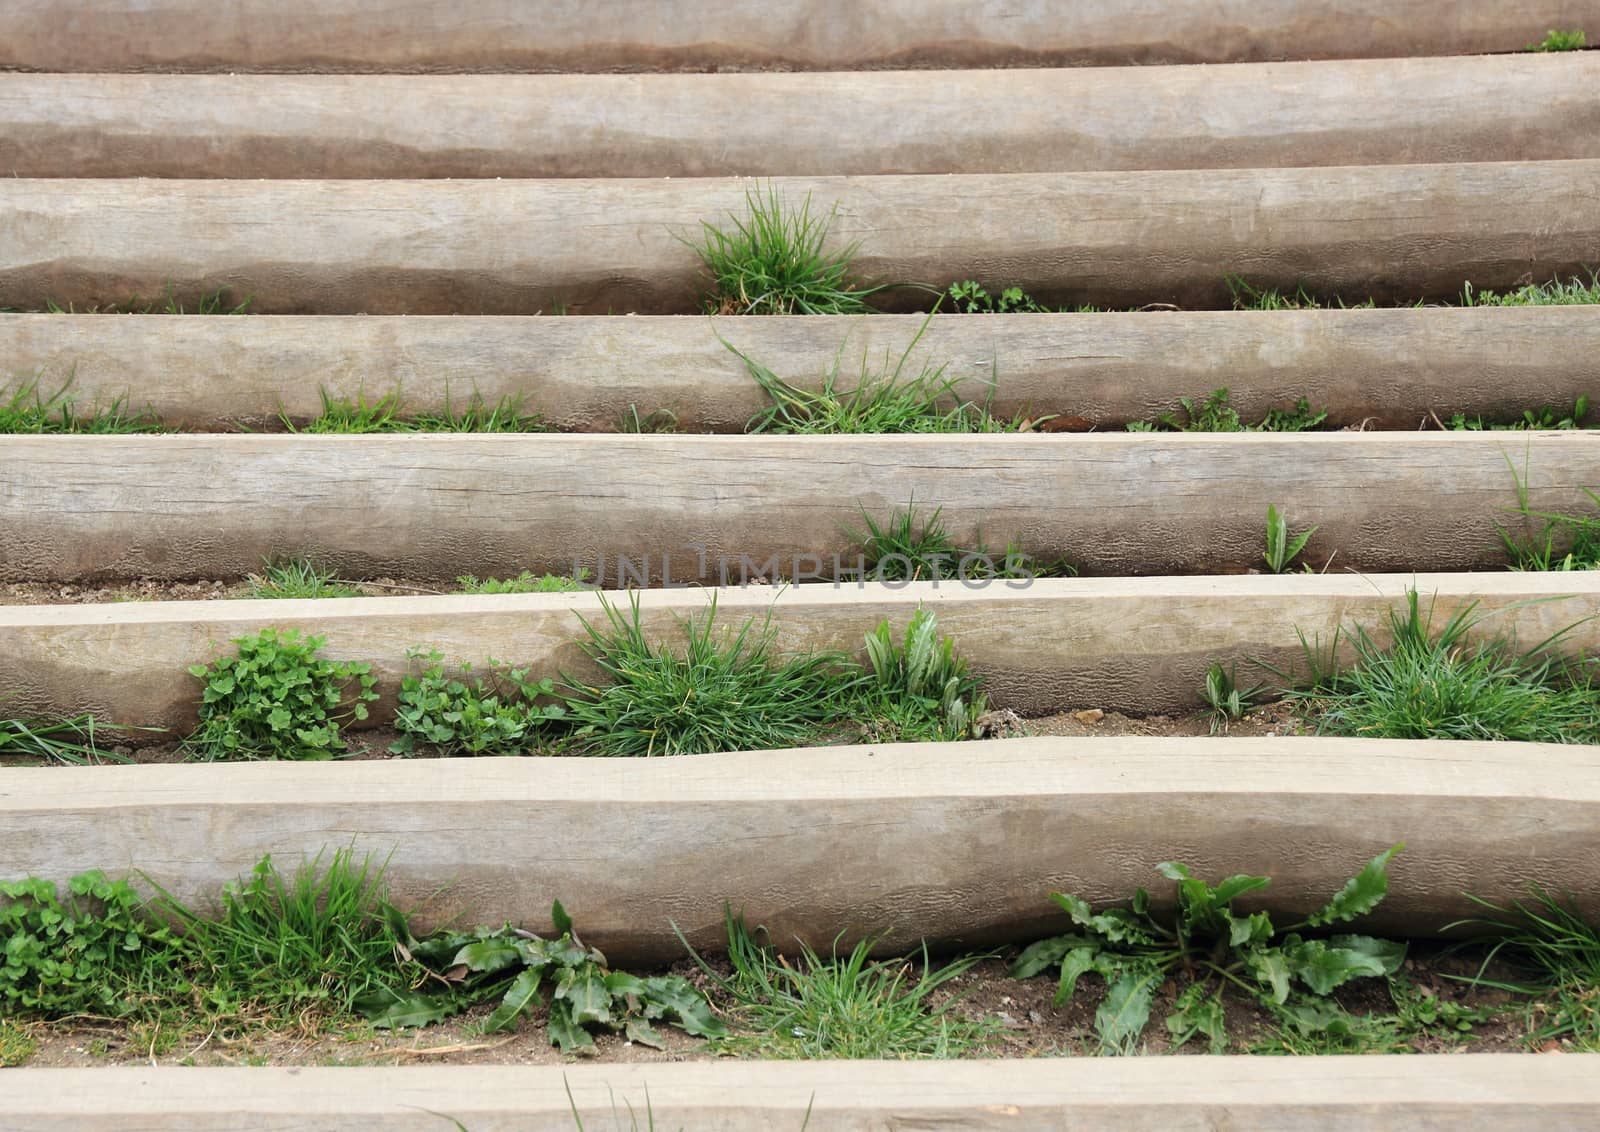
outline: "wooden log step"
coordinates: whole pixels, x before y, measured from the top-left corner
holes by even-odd
[[[681,75],[490,76],[0,75],[0,172],[17,177],[326,178],[778,176],[971,173],[1364,165],[1600,157],[1600,55],[1561,54],[1148,68]]]
[[[1257,671],[1254,660],[1288,673],[1305,671],[1301,638],[1331,645],[1336,630],[1360,623],[1381,639],[1388,615],[1413,587],[1433,609],[1436,626],[1475,601],[1483,618],[1479,634],[1513,636],[1530,647],[1573,625],[1565,647],[1594,654],[1600,643],[1600,578],[1593,573],[1506,573],[1476,575],[1307,575],[1124,579],[1060,579],[964,586],[959,582],[728,588],[717,591],[716,624],[729,631],[771,615],[775,648],[781,651],[837,650],[860,655],[864,635],[887,619],[898,634],[919,606],[927,603],[978,674],[995,704],[1031,717],[1093,707],[1135,715],[1194,712],[1210,664],[1237,665],[1242,679]],[[88,712],[109,723],[166,728],[182,738],[194,727],[200,684],[186,669],[233,651],[232,639],[278,626],[325,637],[327,657],[371,663],[383,700],[373,709],[372,725],[392,718],[393,700],[413,645],[438,650],[449,660],[479,663],[489,657],[542,674],[596,677],[581,648],[582,623],[605,617],[596,593],[574,594],[0,606],[0,684],[9,714],[66,717]],[[708,593],[677,588],[639,593],[643,630],[652,640],[681,641],[680,619],[707,614]]]
[[[1446,1126],[1459,1132],[1577,1132],[1592,1125],[1600,1100],[1595,1054],[1553,1056],[1503,1053],[1465,1057],[1449,1054],[1407,1056],[1035,1058],[1002,1061],[770,1062],[729,1060],[643,1065],[327,1067],[186,1069],[180,1073],[135,1068],[15,1069],[6,1074],[15,1126],[39,1132],[119,1132],[134,1125],[188,1131],[248,1121],[253,1128],[284,1132],[313,1127],[330,1132],[432,1132],[442,1111],[474,1132],[571,1132],[575,1111],[586,1127],[607,1128],[617,1112],[649,1112],[661,1127],[727,1130],[802,1128],[810,1132],[872,1132],[888,1126],[928,1126],[974,1132],[1010,1132],[1016,1128],[1100,1129],[1106,1132],[1203,1132],[1220,1126],[1239,1132],[1322,1132],[1357,1128]]]
[[[1073,429],[1117,429],[1130,420],[1151,420],[1223,386],[1243,418],[1253,422],[1302,398],[1328,414],[1327,427],[1416,428],[1459,412],[1492,420],[1515,420],[1526,410],[1600,396],[1600,307],[1561,307],[971,316],[906,316],[741,318],[571,316],[558,318],[277,316],[226,318],[0,314],[0,370],[12,391],[32,380],[45,397],[62,390],[82,411],[123,399],[131,412],[147,408],[175,427],[197,430],[281,428],[280,413],[301,426],[323,411],[322,397],[374,400],[398,390],[404,413],[440,412],[476,395],[492,406],[509,397],[563,431],[615,431],[628,419],[664,411],[684,431],[740,432],[771,402],[724,340],[792,385],[816,391],[836,368],[840,389],[852,389],[864,371],[885,376],[923,331],[901,374],[904,380],[941,365],[958,392],[1003,417],[1056,415]]]
[[[1319,526],[1304,560],[1364,571],[1496,569],[1506,562],[1497,527],[1511,525],[1521,479],[1532,511],[1591,512],[1584,490],[1600,483],[1600,436],[1586,430],[1532,433],[1491,432],[833,436],[473,435],[337,436],[280,435],[18,436],[0,446],[0,582],[236,578],[258,569],[264,556],[313,554],[346,576],[439,579],[530,570],[566,574],[583,565],[598,584],[613,585],[619,555],[652,582],[714,584],[749,560],[747,575],[832,580],[853,559],[864,512],[880,523],[917,502],[924,517],[936,508],[960,546],[1018,547],[1044,562],[1064,556],[1087,575],[1232,573],[1261,565],[1266,509],[1275,504],[1299,527]]]
[[[1029,290],[1042,302],[1130,307],[1161,300],[1189,307],[1228,305],[1230,272],[1259,284],[1381,300],[1458,297],[1464,279],[1483,289],[1580,273],[1600,260],[1600,210],[1593,208],[1600,160],[1292,169],[740,180],[338,181],[0,180],[0,306],[35,310],[47,299],[84,309],[170,293],[189,309],[219,286],[251,298],[255,313],[525,314],[562,309],[572,313],[687,313],[701,309],[706,282],[692,246],[705,220],[731,229],[730,216],[745,216],[748,192],[773,192],[793,210],[810,198],[815,216],[838,206],[831,238],[837,248],[860,242],[855,271],[863,282],[920,283],[880,294],[882,306],[925,308],[947,283],[967,278]]]
[[[1600,852],[1600,770],[1589,748],[1556,745],[1307,738],[1033,738],[959,744],[898,744],[639,759],[513,759],[6,769],[0,780],[8,873],[62,880],[85,869],[136,869],[189,905],[210,907],[223,887],[269,852],[283,869],[334,845],[377,854],[399,905],[425,908],[425,923],[513,923],[546,932],[552,898],[562,900],[589,942],[620,963],[683,958],[674,925],[699,949],[723,947],[725,902],[787,945],[800,938],[819,948],[879,934],[884,952],[929,944],[967,949],[1037,939],[1067,924],[1047,895],[1061,890],[1103,905],[1148,887],[1157,908],[1171,905],[1155,865],[1175,858],[1208,879],[1240,872],[1270,876],[1272,885],[1245,902],[1292,919],[1317,909],[1375,854],[1402,840],[1407,848],[1392,862],[1389,895],[1359,930],[1423,936],[1481,910],[1463,891],[1497,903],[1526,898],[1532,883],[1593,908],[1600,896],[1592,863]]]
[[[484,0],[467,7],[441,0],[152,0],[10,0],[0,66],[21,70],[74,71],[208,70],[227,71],[525,71],[793,69],[1203,62],[1521,51],[1549,30],[1600,27],[1600,5],[1591,0],[1346,0],[1143,0],[1132,8],[1123,0],[1013,0],[975,4],[961,0],[877,0],[872,5],[843,6],[823,0],[748,0],[709,7],[694,0],[665,0],[643,10],[631,0],[541,3],[531,11],[524,0]]]

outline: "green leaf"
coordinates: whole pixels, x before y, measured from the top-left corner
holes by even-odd
[[[442,969],[453,965],[454,957],[461,948],[475,941],[477,937],[464,933],[447,933],[428,937],[421,940],[412,940],[407,947],[415,960],[431,968]]]
[[[1276,1012],[1303,1035],[1308,1036],[1324,1033],[1340,1033],[1349,1031],[1350,1015],[1333,1001],[1315,1000],[1301,1000],[1281,1006]]]
[[[485,1023],[485,1032],[495,1032],[513,1029],[518,1019],[541,1001],[539,986],[544,972],[537,969],[524,969],[512,982],[502,1000]]]
[[[614,997],[630,996],[638,998],[648,993],[648,987],[644,980],[631,974],[619,971],[606,974],[604,980],[607,991]]]
[[[1261,948],[1248,952],[1245,956],[1246,966],[1258,981],[1270,985],[1271,991],[1270,1000],[1280,1005],[1285,1002],[1289,994],[1291,973],[1288,963],[1281,951],[1271,948]]]
[[[1364,935],[1341,934],[1329,937],[1328,946],[1357,952],[1370,956],[1381,966],[1383,975],[1393,975],[1399,971],[1406,957],[1407,947],[1403,942],[1387,940]]]
[[[1095,1015],[1095,1025],[1101,1041],[1102,1053],[1131,1054],[1148,1021],[1154,988],[1160,976],[1159,970],[1141,965],[1124,971],[1111,985],[1104,1000]]]
[[[1063,1004],[1070,999],[1074,992],[1078,979],[1084,974],[1102,969],[1101,959],[1102,953],[1097,945],[1071,949],[1062,959],[1059,985],[1053,1001],[1057,1005]]]
[[[1294,538],[1289,544],[1284,560],[1286,564],[1299,555],[1311,538],[1321,527],[1313,526]]]
[[[637,1017],[630,1017],[624,1024],[624,1035],[630,1041],[657,1049],[664,1049],[664,1042],[659,1033],[652,1028],[645,1019]]]
[[[645,979],[646,991],[642,997],[656,1010],[675,1016],[679,1027],[691,1035],[706,1037],[723,1037],[728,1032],[724,1023],[713,1015],[709,1004],[703,995],[681,976],[666,975]]]
[[[1244,918],[1230,917],[1229,924],[1229,947],[1235,950],[1242,950],[1267,943],[1271,938],[1274,930],[1269,914],[1265,912],[1258,912]]]
[[[1318,927],[1341,921],[1348,921],[1369,912],[1381,902],[1388,890],[1387,866],[1394,856],[1404,849],[1404,843],[1397,843],[1369,861],[1355,877],[1351,878],[1329,902],[1305,921],[1306,926]]]
[[[1240,874],[1227,878],[1216,886],[1213,896],[1215,902],[1223,905],[1230,904],[1233,899],[1244,893],[1267,888],[1270,884],[1270,878]]]
[[[558,936],[572,934],[573,928],[573,920],[558,899],[552,902],[552,918],[555,932]]]
[[[549,1011],[547,1029],[548,1039],[564,1053],[570,1054],[593,1048],[593,1039],[585,1029],[573,1021],[564,1002],[553,1002]]]
[[[1128,910],[1112,908],[1100,913],[1095,913],[1087,901],[1069,894],[1051,893],[1051,899],[1066,911],[1075,923],[1101,936],[1108,942],[1121,942],[1138,944],[1152,942],[1151,934],[1138,920],[1136,914]]]
[[[458,1012],[462,1005],[453,995],[430,995],[418,992],[403,994],[385,988],[357,998],[353,1004],[376,1028],[414,1028],[432,1024]]]
[[[523,955],[514,942],[501,935],[477,940],[460,948],[451,961],[451,965],[465,965],[474,971],[490,973],[523,964]]]
[[[1284,949],[1284,957],[1294,975],[1316,994],[1325,996],[1353,978],[1379,976],[1385,973],[1383,962],[1376,957],[1357,950],[1331,947],[1321,940],[1296,941]]]
[[[1095,915],[1091,921],[1090,927],[1108,942],[1138,945],[1152,943],[1154,938],[1135,913],[1127,909],[1111,908]]]
[[[1074,923],[1088,928],[1092,923],[1094,916],[1093,910],[1090,904],[1081,898],[1074,895],[1061,893],[1050,893],[1050,899],[1067,912]]]
[[[1038,975],[1061,961],[1070,950],[1084,946],[1093,946],[1093,941],[1080,934],[1068,934],[1038,941],[1024,949],[1012,963],[1007,974],[1014,979],[1025,979]]]
[[[1197,1034],[1204,1033],[1209,1040],[1207,1047],[1212,1055],[1222,1054],[1228,1046],[1224,1010],[1219,991],[1207,995],[1204,984],[1194,983],[1179,996],[1165,1022],[1166,1028],[1172,1036],[1172,1049],[1180,1048]]]
[[[611,995],[601,971],[592,964],[565,972],[558,984],[554,996],[556,1000],[564,1000],[570,1005],[572,1021],[577,1024],[608,1024],[611,1020]]]

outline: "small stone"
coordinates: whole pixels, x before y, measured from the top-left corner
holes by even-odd
[[[1105,712],[1101,709],[1096,708],[1074,712],[1074,718],[1084,725],[1092,725],[1099,724],[1104,718]]]

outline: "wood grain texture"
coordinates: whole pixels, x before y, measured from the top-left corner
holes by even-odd
[[[1005,173],[1184,168],[1364,165],[1600,157],[1600,56],[1577,54],[1253,64],[1213,67],[691,75],[476,76],[0,75],[0,172],[19,177],[431,178],[436,177],[662,177]]]
[[[1368,858],[1402,840],[1386,900],[1363,924],[1382,933],[1429,935],[1478,908],[1464,892],[1499,903],[1525,897],[1530,883],[1573,895],[1584,909],[1600,901],[1593,863],[1600,851],[1600,758],[1593,748],[1525,744],[1315,739],[1038,738],[962,744],[897,744],[643,759],[522,759],[10,769],[0,775],[8,871],[59,880],[86,869],[137,870],[191,906],[211,907],[221,889],[269,851],[282,868],[346,843],[388,859],[385,877],[398,904],[421,907],[424,922],[513,923],[548,932],[551,898],[560,897],[586,939],[619,963],[681,958],[674,923],[698,949],[722,946],[725,901],[787,948],[798,938],[816,947],[882,934],[880,951],[901,951],[920,942],[965,949],[1038,938],[1067,927],[1047,893],[1069,891],[1100,906],[1148,886],[1155,908],[1169,908],[1173,890],[1155,872],[1158,861],[1181,860],[1205,878],[1243,872],[1272,877],[1272,886],[1241,903],[1295,919],[1319,908]]]
[[[1595,1054],[1278,1058],[1032,1058],[1024,1061],[770,1062],[730,1060],[651,1065],[475,1066],[380,1068],[18,1069],[7,1072],[8,1106],[0,1121],[6,1132],[126,1132],[127,1128],[210,1129],[244,1122],[263,1132],[370,1132],[430,1132],[440,1126],[434,1112],[446,1112],[475,1132],[571,1132],[575,1105],[586,1127],[609,1127],[615,1111],[651,1112],[661,1127],[723,1132],[806,1127],[807,1132],[877,1132],[885,1128],[936,1128],[950,1132],[1015,1132],[1019,1129],[1125,1132],[1354,1132],[1378,1127],[1449,1128],[1465,1132],[1581,1132],[1593,1126],[1600,1104]]]
[[[1368,571],[1472,569],[1505,564],[1496,525],[1531,526],[1508,515],[1521,477],[1535,511],[1591,512],[1584,489],[1600,483],[1600,434],[1567,432],[894,436],[508,435],[322,436],[298,435],[16,436],[0,447],[0,581],[241,578],[269,556],[312,555],[349,577],[405,577],[421,580],[586,569],[601,587],[633,580],[617,562],[657,582],[709,583],[757,577],[832,580],[856,563],[864,512],[882,523],[914,503],[924,517],[936,508],[960,547],[988,546],[1003,558],[1008,543],[1046,563],[1065,555],[1083,573],[1102,576],[1236,572],[1260,566],[1267,507],[1280,504],[1295,528],[1319,525],[1303,560]]]
[[[1398,56],[1520,50],[1552,29],[1600,26],[1600,6],[1593,0],[1525,0],[1513,6],[1491,0],[1218,0],[1201,5],[1183,0],[876,0],[870,5],[841,5],[823,0],[748,0],[709,7],[694,0],[547,0],[532,17],[524,0],[484,0],[469,7],[437,0],[242,0],[220,5],[200,0],[9,0],[0,66],[25,70],[86,71],[164,70],[498,71],[985,66],[1017,64],[1218,62],[1282,58]]]
[[[641,417],[665,409],[687,431],[739,432],[770,402],[724,340],[792,384],[815,390],[837,362],[841,387],[850,389],[863,371],[889,372],[923,327],[924,316],[741,318],[571,316],[562,318],[376,317],[121,318],[0,314],[0,374],[37,376],[47,392],[67,386],[83,407],[123,399],[188,429],[278,429],[280,411],[301,424],[321,412],[320,393],[371,400],[398,388],[410,412],[437,411],[476,392],[492,403],[513,396],[564,431],[615,431],[633,407]],[[1172,412],[1181,397],[1197,398],[1225,385],[1242,416],[1252,421],[1301,397],[1329,412],[1329,424],[1410,428],[1458,412],[1512,420],[1528,407],[1563,404],[1600,391],[1600,307],[1561,307],[986,316],[934,315],[907,361],[906,376],[941,365],[964,397],[990,403],[999,416],[1060,414],[1103,429]]]
[[[796,208],[810,196],[814,210],[837,209],[830,238],[840,247],[859,241],[856,270],[861,280],[943,286],[959,278],[1022,287],[1045,302],[1131,307],[1158,300],[1190,307],[1230,305],[1224,277],[1233,272],[1255,283],[1384,300],[1458,296],[1465,279],[1482,289],[1575,273],[1600,260],[1600,159],[1567,161],[1290,169],[842,178],[779,178],[763,184]],[[691,241],[703,224],[744,215],[751,182],[737,180],[235,181],[62,180],[0,179],[0,306],[35,309],[47,298],[82,309],[171,293],[188,306],[222,285],[251,298],[255,313],[526,314],[563,307],[571,313],[687,313],[697,310],[704,283]],[[927,291],[905,287],[879,295],[886,307],[926,305]]]
[[[1566,639],[1569,648],[1594,653],[1600,641],[1600,580],[1593,573],[1471,575],[1317,576],[1038,580],[1021,589],[998,583],[971,589],[959,583],[726,589],[715,592],[723,631],[769,615],[779,651],[840,650],[861,656],[863,636],[887,618],[899,633],[920,604],[928,604],[985,682],[992,701],[1030,716],[1094,707],[1139,715],[1196,711],[1205,672],[1212,663],[1234,664],[1247,674],[1256,660],[1290,673],[1304,665],[1298,630],[1327,643],[1338,626],[1366,625],[1382,640],[1382,621],[1412,586],[1433,603],[1437,625],[1471,602],[1480,602],[1483,634],[1512,634],[1530,645],[1581,621]],[[464,596],[294,601],[227,601],[0,607],[0,685],[14,714],[56,717],[87,711],[108,722],[168,728],[180,736],[193,728],[200,685],[185,669],[231,650],[232,639],[270,627],[291,627],[326,637],[325,656],[370,662],[385,696],[372,721],[389,719],[409,647],[436,648],[452,661],[480,662],[488,656],[547,675],[592,676],[581,648],[582,622],[604,616],[597,594],[564,595]],[[680,641],[679,619],[705,615],[710,593],[688,590],[652,590],[640,594],[642,624],[652,640]]]

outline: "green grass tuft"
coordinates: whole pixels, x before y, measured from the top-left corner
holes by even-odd
[[[1600,274],[1591,271],[1587,284],[1575,276],[1563,281],[1557,278],[1543,284],[1527,284],[1507,292],[1475,291],[1471,283],[1465,284],[1461,304],[1465,307],[1494,307],[1591,305],[1600,303]]]
[[[1224,278],[1231,294],[1233,309],[1240,311],[1273,311],[1326,309],[1329,305],[1310,293],[1303,285],[1297,286],[1293,292],[1286,293],[1276,288],[1254,286],[1241,277],[1230,275]],[[1367,309],[1375,307],[1375,302],[1370,299],[1349,305],[1341,298],[1330,304],[1340,309]]]
[[[168,431],[148,407],[138,412],[129,411],[127,397],[117,398],[108,405],[82,410],[71,392],[72,378],[52,393],[43,392],[36,377],[0,390],[0,434],[136,434]]]
[[[1246,423],[1231,403],[1230,391],[1225,387],[1215,390],[1198,405],[1190,398],[1180,398],[1178,411],[1164,414],[1156,421],[1130,422],[1126,427],[1129,432],[1151,432],[1168,431],[1210,433],[1249,432],[1294,432],[1314,430],[1324,423],[1328,415],[1327,410],[1314,410],[1303,396],[1291,409],[1270,409],[1258,423]]]
[[[52,720],[13,718],[0,720],[0,756],[11,756],[57,762],[68,765],[87,765],[103,762],[127,763],[128,759],[102,749],[96,742],[97,733],[118,733],[125,729],[99,724],[92,715],[86,713],[71,718]]]
[[[1528,45],[1527,50],[1536,53],[1547,53],[1573,51],[1583,49],[1586,45],[1585,31],[1579,30],[1565,31],[1550,29],[1542,41]]]
[[[675,434],[680,431],[676,414],[667,409],[658,409],[641,416],[636,404],[630,404],[628,411],[620,419],[618,431],[627,434]]]
[[[691,244],[710,279],[710,290],[703,304],[709,314],[846,314],[867,312],[866,299],[884,287],[859,288],[850,278],[857,243],[829,252],[825,247],[836,209],[825,216],[812,215],[809,193],[798,207],[784,201],[774,185],[765,190],[747,190],[745,217],[731,217],[729,230],[703,220],[701,242]]]
[[[720,976],[690,948],[691,955],[731,1005],[730,1015],[740,1032],[722,1041],[729,1049],[758,1057],[800,1059],[884,1059],[953,1058],[977,1052],[998,1032],[994,1022],[965,1018],[955,1010],[960,996],[949,993],[954,983],[985,957],[972,955],[934,969],[925,951],[915,959],[869,960],[873,940],[862,940],[843,956],[835,949],[826,959],[801,942],[798,961],[792,963],[758,940],[741,918],[728,909],[726,916],[731,977]]]
[[[539,413],[524,411],[522,394],[507,394],[491,405],[475,392],[465,405],[453,406],[447,389],[444,404],[439,411],[419,413],[411,420],[411,430],[420,432],[487,433],[527,433],[552,431]]]
[[[584,580],[587,576],[587,570],[580,570],[578,578],[556,575],[536,575],[524,569],[518,576],[501,579],[491,577],[480,579],[470,574],[458,577],[456,581],[462,592],[473,594],[510,594],[572,592],[584,589]]]
[[[1600,926],[1585,917],[1570,896],[1563,900],[1535,885],[1529,901],[1514,901],[1507,907],[1469,896],[1485,910],[1486,915],[1449,925],[1445,930],[1467,928],[1489,946],[1478,975],[1470,980],[1474,985],[1538,996],[1538,1001],[1521,1005],[1526,1012],[1528,1044],[1539,1047],[1552,1040],[1565,1040],[1581,1051],[1600,1052]],[[1529,974],[1524,984],[1485,979],[1484,972],[1495,958],[1509,963]]]
[[[399,940],[386,913],[385,865],[346,848],[336,851],[324,869],[321,854],[288,877],[275,867],[269,854],[256,865],[249,877],[225,888],[218,917],[201,916],[161,891],[154,906],[183,929],[192,980],[201,988],[208,1009],[236,1019],[306,1020],[351,1013],[356,998],[386,986],[394,977],[396,946]]]
[[[675,649],[650,640],[644,632],[638,593],[632,593],[626,611],[601,598],[607,622],[599,626],[584,619],[584,650],[608,682],[596,685],[568,682],[560,692],[581,751],[598,755],[647,756],[781,748],[808,744],[822,725],[834,720],[859,679],[841,653],[819,653],[782,657],[775,652],[770,617],[760,625],[748,620],[733,632],[717,631],[715,599],[702,617],[678,619],[683,645]]]
[[[286,413],[280,412],[279,419],[288,432],[315,434],[364,434],[409,431],[407,423],[399,417],[400,405],[399,390],[393,390],[374,400],[368,401],[364,388],[353,398],[333,396],[325,387],[319,390],[322,412],[303,426],[297,426]]]
[[[17,1067],[26,1064],[37,1050],[37,1042],[29,1031],[16,1023],[0,1019],[0,1068]]]
[[[1519,571],[1571,571],[1600,569],[1600,494],[1587,488],[1583,493],[1595,509],[1591,514],[1537,511],[1531,508],[1526,470],[1519,474],[1509,455],[1507,460],[1515,482],[1518,504],[1511,512],[1522,520],[1525,526],[1523,532],[1515,532],[1502,525],[1496,527],[1511,570]],[[1537,522],[1540,528],[1531,534],[1526,530]]]
[[[746,425],[749,433],[816,434],[990,433],[1019,431],[1027,421],[1020,417],[1009,421],[994,417],[989,408],[994,386],[983,404],[962,398],[956,390],[961,378],[944,376],[947,367],[924,364],[914,375],[907,372],[910,356],[929,324],[926,319],[894,364],[875,369],[863,354],[859,375],[843,380],[840,362],[843,345],[818,390],[799,388],[787,382],[719,336],[724,346],[737,356],[773,403]]]
[[[1416,590],[1407,593],[1404,609],[1389,610],[1385,644],[1361,625],[1346,634],[1356,659],[1344,669],[1329,671],[1326,661],[1307,656],[1315,675],[1313,687],[1288,690],[1286,697],[1319,734],[1378,738],[1488,740],[1569,743],[1600,743],[1600,693],[1591,682],[1590,662],[1569,660],[1554,650],[1573,626],[1529,649],[1519,650],[1509,638],[1496,637],[1469,644],[1468,634],[1482,622],[1475,602],[1452,615],[1436,633],[1432,625],[1432,606],[1424,613]]]
[[[400,390],[395,389],[374,400],[368,400],[364,389],[353,398],[335,396],[324,387],[320,392],[322,412],[300,427],[285,413],[280,413],[280,421],[288,431],[315,434],[520,433],[548,431],[549,427],[540,415],[522,410],[522,394],[507,395],[491,405],[476,391],[464,405],[453,404],[447,387],[443,406],[438,410],[403,416]]]
[[[937,617],[931,608],[921,607],[911,616],[901,642],[896,642],[887,619],[866,637],[869,679],[860,692],[862,706],[858,714],[871,721],[869,728],[877,739],[897,742],[966,740],[975,737],[976,720],[987,711],[987,700],[979,691],[982,681],[970,672],[967,661],[955,653],[953,641],[938,634]]]
[[[963,578],[970,582],[1076,576],[1076,570],[1064,557],[1051,561],[1037,560],[1010,543],[1002,554],[991,550],[980,541],[976,547],[966,548],[959,545],[941,521],[942,507],[923,517],[912,498],[905,509],[896,509],[882,524],[863,508],[861,512],[866,530],[846,532],[860,550],[861,570],[872,579],[883,581],[945,580]]]
[[[1570,407],[1541,406],[1537,409],[1525,409],[1519,417],[1504,421],[1486,421],[1482,416],[1470,417],[1462,413],[1454,413],[1445,428],[1454,431],[1569,430],[1590,427],[1584,423],[1590,411],[1590,401],[1587,395],[1579,395]]]
[[[1258,696],[1264,687],[1259,684],[1245,690],[1238,685],[1236,667],[1225,668],[1220,664],[1212,664],[1208,669],[1200,692],[1207,707],[1204,715],[1209,723],[1211,734],[1225,732],[1231,723],[1240,721],[1248,711],[1256,705]]]
[[[312,599],[361,597],[363,592],[352,583],[338,579],[333,571],[320,567],[308,559],[302,558],[265,560],[262,573],[249,575],[247,579],[250,590],[248,597],[256,599]]]
[[[164,300],[149,303],[135,297],[122,304],[111,304],[104,307],[93,307],[83,312],[76,311],[70,303],[65,308],[48,298],[43,306],[47,313],[66,314],[84,313],[91,314],[195,315],[244,315],[254,297],[247,297],[239,303],[233,303],[231,288],[223,287],[212,293],[201,295],[193,312],[187,311],[177,298],[175,288],[169,286]]]

